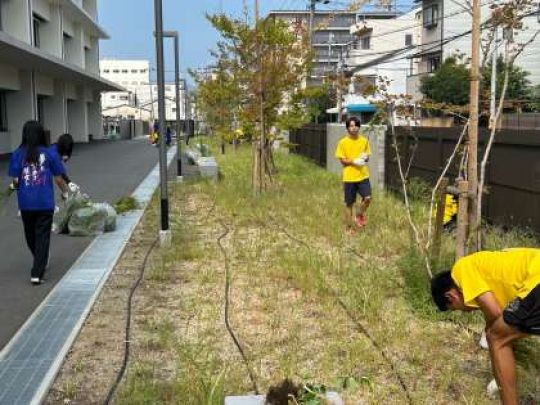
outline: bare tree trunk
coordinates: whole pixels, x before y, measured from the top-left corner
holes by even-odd
[[[420,252],[424,257],[425,266],[430,279],[433,277],[429,256],[425,250],[420,238],[420,234],[411,216],[411,210],[404,173],[401,162],[401,158],[397,142],[393,117],[393,107],[389,105],[389,117],[392,135],[392,145],[394,149],[399,173],[402,185],[402,189],[406,208],[407,218],[416,243],[416,245]]]

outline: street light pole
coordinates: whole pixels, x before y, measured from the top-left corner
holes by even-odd
[[[155,24],[156,55],[157,75],[158,104],[159,124],[159,156],[160,178],[161,202],[161,218],[160,245],[165,247],[170,245],[171,241],[171,235],[169,227],[169,209],[167,183],[167,161],[165,135],[165,96],[164,73],[163,31],[162,6],[162,0],[154,0]]]
[[[177,180],[181,182],[183,178],[182,173],[181,146],[180,137],[181,130],[180,119],[180,83],[179,60],[179,38],[178,31],[164,31],[162,36],[169,38],[174,38],[175,68],[175,82],[176,98],[176,127],[177,149]]]

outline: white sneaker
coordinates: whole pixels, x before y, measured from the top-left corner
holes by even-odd
[[[37,277],[32,277],[30,281],[31,281],[32,284],[36,285],[41,284],[41,279]]]
[[[489,350],[489,345],[487,341],[485,329],[482,333],[481,337],[479,341],[479,344],[482,349]]]

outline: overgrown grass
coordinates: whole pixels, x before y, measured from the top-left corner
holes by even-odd
[[[269,190],[259,197],[251,193],[251,148],[244,146],[217,157],[222,175],[221,182],[189,182],[173,186],[173,247],[154,256],[145,286],[157,307],[143,320],[140,333],[148,347],[134,362],[121,392],[120,403],[222,404],[226,395],[247,393],[252,389],[246,370],[223,325],[225,265],[216,240],[221,236],[226,249],[231,275],[231,322],[242,343],[262,389],[266,389],[287,376],[299,382],[318,382],[341,391],[347,403],[405,403],[405,396],[388,362],[361,330],[365,329],[398,371],[415,403],[490,403],[485,394],[485,386],[491,378],[487,353],[478,351],[476,341],[482,324],[478,315],[437,314],[430,300],[427,273],[412,246],[403,206],[396,195],[376,191],[368,216],[369,225],[354,237],[344,236],[342,220],[342,191],[338,177],[297,156],[278,152],[275,157],[279,172]],[[540,364],[527,358],[538,354],[538,342],[528,341],[517,346],[523,396],[540,400],[538,377]],[[536,244],[535,238],[520,232],[509,233],[489,228],[485,244],[491,248]],[[437,263],[437,270],[451,266],[453,253],[452,234],[444,234],[441,263]],[[427,205],[415,196],[413,200],[413,217],[424,224],[427,217]],[[173,312],[161,292],[177,289]],[[345,304],[351,317],[340,307],[338,299]]]

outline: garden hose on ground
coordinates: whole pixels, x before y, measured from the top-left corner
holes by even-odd
[[[218,219],[218,221],[224,229],[223,233],[218,237],[217,242],[222,253],[223,254],[225,270],[225,323],[226,327],[244,362],[254,389],[256,394],[260,393],[254,373],[242,347],[230,324],[229,314],[230,316],[230,298],[231,278],[229,262],[228,256],[225,248],[222,244],[222,240],[229,234],[230,230],[222,220]]]
[[[323,281],[326,287],[331,293],[350,319],[361,333],[365,335],[370,342],[379,352],[382,358],[386,361],[402,388],[409,404],[413,403],[410,393],[401,375],[392,361],[381,346],[377,342],[362,323],[357,319],[338,294],[326,281],[323,276]],[[313,247],[304,241],[299,239],[292,235],[285,229],[274,223],[273,225],[290,239],[303,246],[310,251],[314,250]],[[359,257],[362,257],[358,254],[355,254]]]
[[[160,238],[156,238],[153,242],[146,254],[137,279],[131,288],[128,300],[125,331],[125,338],[124,357],[122,366],[113,385],[111,387],[104,404],[109,405],[114,397],[117,389],[122,380],[128,364],[130,352],[131,317],[132,311],[132,300],[135,292],[143,278],[148,260],[157,243]]]

